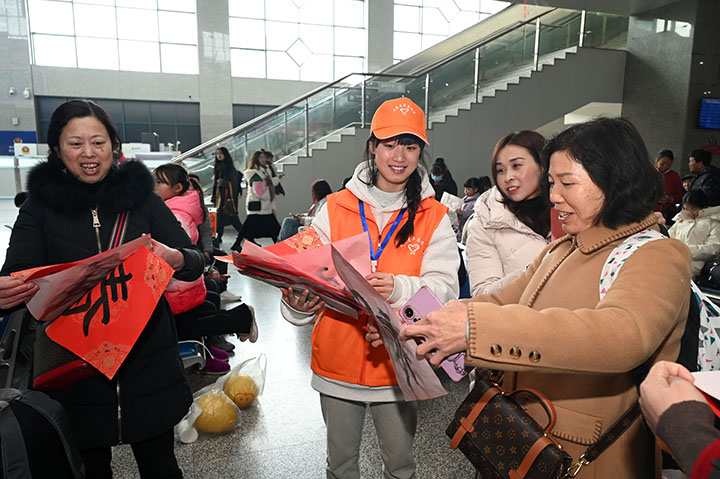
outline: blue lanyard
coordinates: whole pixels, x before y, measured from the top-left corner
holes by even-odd
[[[359,200],[359,210],[364,230],[368,235],[371,257],[372,271],[375,272],[377,267],[377,261],[400,222],[407,208],[402,208],[399,212],[389,231],[378,247],[377,251],[373,252],[373,243],[369,233],[364,208],[364,204],[362,200]]]

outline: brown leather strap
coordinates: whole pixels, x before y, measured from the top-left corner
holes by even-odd
[[[487,390],[473,407],[470,413],[467,417],[460,417],[460,424],[451,441],[451,448],[456,449],[464,436],[468,432],[472,433],[474,430],[473,424],[482,411],[494,396],[502,393],[498,387],[492,387]]]
[[[523,459],[519,467],[515,470],[509,470],[509,479],[524,479],[529,470],[536,459],[545,448],[554,443],[546,436],[542,436],[535,442]]]
[[[228,184],[229,190],[229,194],[227,198],[227,200],[229,200],[235,210],[237,211],[237,208],[234,201],[234,197],[232,187],[232,182],[229,182]]]
[[[543,430],[548,434],[551,432],[555,425],[557,420],[557,417],[555,409],[551,401],[543,393],[536,389],[532,388],[518,388],[511,393],[511,397],[518,393],[523,393],[523,392],[534,395],[539,399],[541,404],[544,408],[549,418],[549,424]]]

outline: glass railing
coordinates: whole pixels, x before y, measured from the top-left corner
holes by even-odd
[[[585,21],[583,41],[583,46],[588,47],[624,48],[626,44],[629,20],[629,17],[625,17],[599,13],[587,12]]]
[[[536,70],[543,56],[578,46],[623,48],[627,37],[628,17],[560,9],[551,9],[503,30],[476,45],[472,45],[419,74],[407,75],[357,73],[328,84],[205,143],[177,157],[199,175],[204,186],[211,184],[215,149],[223,145],[228,148],[238,169],[243,170],[251,153],[262,148],[272,151],[276,161],[281,163],[291,158],[308,154],[315,142],[347,127],[368,125],[372,114],[383,101],[401,96],[410,98],[424,109],[429,120],[435,112],[441,113],[461,101],[478,101],[482,92],[525,72]]]

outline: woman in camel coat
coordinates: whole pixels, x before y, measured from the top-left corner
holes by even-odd
[[[437,350],[429,362],[436,364],[453,352],[466,351],[466,365],[505,371],[504,388],[532,387],[544,392],[555,405],[558,420],[551,433],[575,460],[637,400],[636,372],[660,360],[676,360],[689,306],[690,257],[686,246],[675,239],[660,239],[643,244],[625,262],[604,298],[600,299],[600,273],[614,247],[633,234],[646,229],[658,230],[652,207],[663,192],[661,180],[635,127],[622,119],[598,119],[566,129],[550,141],[544,153],[549,159],[550,198],[567,235],[546,247],[526,272],[494,294],[476,297],[463,303],[454,301],[404,331],[402,337],[424,336],[427,341],[417,346],[418,355]],[[581,470],[577,478],[616,478],[633,479],[658,477],[653,438],[642,421],[638,421],[595,461]],[[541,422],[546,422],[537,404],[528,403],[528,411]]]

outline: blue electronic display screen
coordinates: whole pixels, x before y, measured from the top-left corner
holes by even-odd
[[[701,99],[701,105],[699,119],[699,128],[704,129],[720,129],[720,99],[706,98]]]

